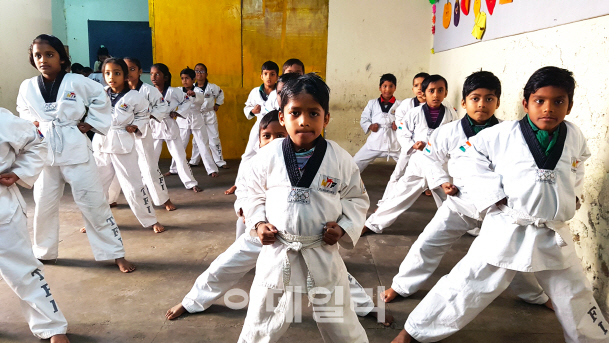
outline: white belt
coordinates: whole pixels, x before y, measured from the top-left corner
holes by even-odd
[[[50,121],[39,121],[39,125],[45,128],[46,133],[48,138],[50,142],[51,149],[53,152],[60,153],[63,151],[63,135],[59,128],[62,127],[77,126],[80,121],[78,120],[72,120],[60,121],[57,119]]]
[[[568,225],[563,221],[548,220],[541,218],[537,218],[521,212],[517,211],[502,204],[498,206],[501,211],[514,219],[513,223],[518,225],[523,226],[533,225],[537,227],[550,229],[555,232],[555,238],[556,242],[559,247],[563,247],[567,245],[566,241],[559,234],[558,230]]]
[[[126,126],[115,125],[111,125],[113,126],[110,126],[110,130],[126,131]]]
[[[323,235],[309,236],[303,236],[295,235],[279,232],[276,237],[280,243],[284,244],[287,248],[285,251],[285,256],[283,264],[283,274],[282,272],[284,289],[288,286],[291,278],[291,265],[289,261],[288,254],[289,251],[293,251],[297,252],[318,247],[325,243],[323,241]],[[307,272],[307,293],[315,287],[315,283],[309,271]]]

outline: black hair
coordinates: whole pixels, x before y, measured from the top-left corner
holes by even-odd
[[[196,67],[198,66],[202,66],[206,74],[208,71],[208,70],[205,64],[201,63],[198,63],[194,66]]]
[[[530,95],[536,92],[541,88],[551,86],[563,89],[567,92],[569,100],[569,105],[573,105],[574,89],[576,84],[571,71],[561,68],[552,66],[548,66],[539,69],[533,73],[527,82],[524,88],[524,98],[528,103]]]
[[[82,67],[84,68],[80,71],[83,73],[92,73],[93,71],[93,69],[89,67]]]
[[[430,83],[435,82],[443,81],[445,83],[445,87],[447,90],[448,86],[446,79],[440,75],[435,74],[427,77],[426,77],[422,83],[421,88],[422,86],[422,91],[425,92],[428,87]]]
[[[108,49],[103,45],[101,45],[97,52],[96,56],[110,56]]]
[[[285,83],[291,80],[296,79],[300,76],[298,73],[286,73],[279,76],[277,83]]]
[[[183,74],[187,75],[192,79],[194,80],[196,76],[196,75],[195,71],[187,66],[187,67],[180,72],[180,75],[184,75]]]
[[[305,70],[305,68],[304,64],[301,60],[294,58],[290,58],[292,59],[288,59],[283,65],[282,69],[282,73],[285,73],[285,70],[291,66],[294,65],[299,65],[302,69],[304,74]]]
[[[472,92],[477,89],[482,88],[494,91],[496,97],[500,99],[501,93],[501,83],[498,77],[491,72],[485,71],[479,71],[473,73],[466,78],[463,85],[462,94],[462,99],[465,100],[468,95]]]
[[[383,74],[380,79],[379,87],[386,81],[388,81],[394,84],[394,86],[397,86],[397,81],[396,77],[392,74],[390,73],[386,73],[388,74]]]
[[[424,78],[424,79],[430,76],[428,73],[424,72],[419,72],[421,73],[417,73],[413,78],[413,83],[414,85],[414,81],[418,78]]]
[[[84,67],[82,64],[78,63],[74,63],[71,65],[71,69],[72,73],[81,73],[83,71]]]
[[[151,69],[154,68],[158,69],[166,78],[167,76],[167,80],[164,81],[164,87],[165,91],[171,84],[172,75],[171,74],[168,67],[165,64],[161,63],[156,63],[151,66]]]
[[[128,60],[135,64],[141,71],[142,67],[140,60],[138,58],[128,57],[124,57],[123,60]]]
[[[267,61],[265,62],[264,62],[261,68],[261,72],[263,72],[265,70],[276,71],[277,75],[279,72],[279,68],[277,64],[275,62],[271,61]]]
[[[124,79],[125,85],[128,89],[129,87],[127,78],[128,74],[128,67],[124,60],[120,58],[116,58],[110,57],[112,58],[106,58],[101,67],[101,71],[103,75],[104,74],[105,66],[108,64],[116,64],[120,66],[124,73]]]
[[[273,110],[264,115],[260,122],[259,127],[259,131],[261,131],[267,128],[272,122],[279,121],[279,111],[277,110]]]
[[[30,63],[33,67],[37,69],[33,56],[33,48],[34,44],[45,43],[49,45],[58,52],[60,59],[64,61],[60,64],[63,71],[66,71],[71,65],[70,59],[61,40],[54,36],[46,34],[40,34],[33,40],[29,48],[29,57]]]
[[[324,110],[325,114],[329,113],[329,98],[330,90],[326,83],[323,80],[323,79],[314,73],[309,73],[300,76],[285,83],[280,95],[281,111],[283,111],[285,105],[289,103],[289,100],[303,93],[310,94],[314,99]]]

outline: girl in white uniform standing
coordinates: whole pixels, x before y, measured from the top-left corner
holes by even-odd
[[[125,253],[120,232],[108,205],[91,150],[91,142],[84,133],[93,129],[100,137],[106,134],[111,125],[110,104],[101,85],[78,74],[66,74],[64,70],[71,65],[62,41],[53,36],[43,34],[37,37],[30,47],[30,63],[40,71],[41,75],[24,81],[21,85],[17,101],[17,109],[21,117],[37,124],[49,143],[48,160],[34,187],[34,199],[36,204],[34,220],[34,253],[37,258],[43,260],[53,260],[58,258],[59,230],[59,203],[66,183],[70,184],[75,201],[83,215],[88,237],[96,260],[114,260],[122,272],[130,272],[135,270],[135,266],[124,259]],[[87,107],[89,112],[83,121]]]
[[[154,208],[146,187],[143,183],[138,161],[138,157],[135,147],[135,136],[142,134],[138,127],[145,127],[149,121],[149,104],[145,97],[135,90],[131,90],[127,81],[128,67],[122,59],[110,58],[105,61],[102,68],[105,79],[109,86],[106,89],[107,95],[112,105],[112,124],[107,135],[102,137],[98,135],[94,136],[93,146],[95,158],[99,170],[101,183],[107,193],[115,174],[134,214],[144,227],[152,227],[155,233],[164,232],[164,228],[157,220]]]
[[[150,123],[154,140],[154,146],[155,160],[158,161],[161,154],[163,141],[166,143],[168,150],[176,164],[177,173],[186,188],[191,189],[196,193],[204,191],[199,186],[188,163],[183,143],[180,136],[180,130],[175,119],[179,114],[175,112],[182,94],[180,90],[170,86],[171,82],[171,74],[167,66],[161,63],[152,65],[150,74],[152,83],[162,95],[164,100],[167,104],[168,115],[161,121],[151,120]]]
[[[67,322],[54,299],[44,275],[42,263],[34,256],[27,226],[25,202],[16,184],[30,188],[43,168],[47,157],[47,145],[43,142],[43,138],[33,124],[14,115],[6,109],[0,108],[0,178],[0,246],[0,276],[21,300],[22,310],[33,334],[40,339],[50,339],[51,343],[70,343],[66,335]]]

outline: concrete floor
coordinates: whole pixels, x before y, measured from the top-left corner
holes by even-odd
[[[123,274],[111,263],[94,261],[86,235],[77,232],[82,225],[81,215],[74,203],[67,187],[61,208],[60,258],[55,265],[45,265],[45,274],[56,300],[69,322],[69,336],[72,343],[87,342],[236,342],[247,310],[230,310],[222,300],[203,313],[185,316],[175,321],[168,321],[163,317],[167,309],[180,302],[200,273],[235,240],[235,218],[233,207],[235,196],[225,196],[222,191],[231,186],[236,176],[238,161],[229,161],[230,170],[221,170],[221,176],[215,180],[206,176],[203,166],[192,169],[205,191],[199,195],[184,189],[177,176],[167,178],[171,199],[179,209],[173,212],[157,209],[157,217],[167,228],[166,233],[156,234],[140,226],[121,195],[120,206],[113,211],[121,230],[128,258],[137,264],[138,270],[131,274]],[[410,211],[402,215],[396,224],[381,235],[367,235],[361,239],[354,250],[342,252],[347,268],[364,287],[390,286],[392,279],[409,248],[434,214],[435,206],[431,198],[422,196]],[[468,326],[443,342],[523,342],[532,343],[564,342],[561,327],[552,312],[544,307],[526,304],[516,298],[508,289]],[[371,342],[389,342],[401,329],[409,313],[441,276],[447,273],[466,252],[473,239],[467,235],[455,243],[423,290],[408,299],[400,298],[386,306],[397,319],[392,328],[384,328],[371,317],[360,318]],[[0,279],[0,343],[40,342],[31,333],[22,316],[17,297]],[[363,177],[373,205],[380,198],[394,166],[376,163],[364,171]],[[304,303],[303,323],[293,324],[280,342],[320,342],[321,338],[308,309]],[[251,272],[236,286],[248,292],[253,276]],[[31,191],[25,189],[24,194],[30,207],[29,226],[32,222],[33,204]],[[167,170],[168,160],[162,160],[160,169]],[[376,208],[371,206],[369,214]]]

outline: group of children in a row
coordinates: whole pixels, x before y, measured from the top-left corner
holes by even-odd
[[[501,82],[491,72],[475,72],[464,82],[462,106],[468,114],[458,121],[451,109],[443,104],[448,82],[438,75],[414,78],[422,87],[401,119],[394,119],[392,109],[397,107],[391,88],[395,89],[396,79],[385,75],[381,81],[381,97],[368,104],[361,126],[384,137],[404,131],[398,140],[407,151],[393,156],[409,156],[392,178],[397,185],[384,198],[377,213],[366,221],[369,199],[360,174],[371,154],[352,158],[344,149],[320,135],[329,121],[329,89],[320,77],[305,73],[302,62],[292,59],[277,83],[278,65],[268,61],[262,68],[263,85],[251,92],[244,111],[248,118],[257,117],[236,181],[238,228],[238,239],[199,277],[185,299],[166,313],[167,319],[175,319],[185,312],[204,311],[252,268],[257,267],[240,342],[277,341],[292,322],[295,294],[307,293],[316,313],[332,306],[343,314],[337,321],[317,321],[324,342],[368,342],[367,336],[356,315],[373,314],[374,302],[347,271],[336,243],[348,249],[355,246],[365,226],[378,233],[390,223],[382,210],[400,198],[405,210],[424,189],[441,190],[438,212],[410,250],[384,300],[413,294],[430,275],[452,243],[467,231],[481,226],[480,234],[465,257],[429,293],[413,311],[395,342],[440,340],[461,329],[512,283],[523,299],[537,304],[551,302],[568,342],[606,342],[607,327],[577,257],[566,221],[573,217],[582,190],[584,161],[590,156],[584,136],[576,126],[563,120],[572,108],[575,83],[570,71],[549,66],[536,71],[526,84],[523,103],[527,114],[522,120],[501,122],[494,116],[501,93]],[[0,271],[10,287],[21,297],[31,330],[41,338],[51,338],[51,342],[67,342],[67,324],[51,296],[38,259],[57,259],[58,206],[65,181],[71,184],[75,200],[81,210],[96,260],[114,259],[123,272],[136,268],[125,259],[120,232],[108,205],[107,195],[114,174],[139,221],[161,231],[149,199],[154,191],[145,174],[158,172],[158,144],[151,150],[146,130],[157,140],[178,139],[172,118],[187,120],[185,130],[200,131],[189,114],[200,108],[198,91],[190,88],[188,68],[181,73],[184,89],[169,88],[171,74],[163,64],[154,64],[150,74],[156,88],[148,88],[128,75],[142,71],[136,60],[106,59],[102,68],[108,87],[105,91],[98,85],[82,77],[63,73],[70,60],[56,37],[41,35],[31,44],[30,61],[42,74],[22,83],[17,104],[22,120],[4,110],[1,129],[0,200],[4,205],[0,225],[2,236]],[[29,242],[23,200],[14,184],[18,181],[35,186],[34,252]],[[277,291],[282,294],[277,307],[269,310],[267,306]],[[368,151],[385,151],[382,144],[367,146]],[[83,133],[92,130],[96,133],[92,144]]]

